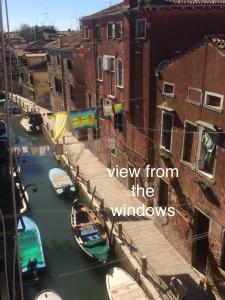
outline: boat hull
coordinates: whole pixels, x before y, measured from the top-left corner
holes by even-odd
[[[42,243],[38,227],[33,220],[27,217],[23,216],[22,220],[25,226],[25,230],[23,229],[23,225],[21,221],[19,221],[18,228],[18,237],[21,263],[21,267],[22,273],[24,277],[32,277],[41,274],[46,271],[46,264],[43,250]]]
[[[74,197],[76,193],[76,190],[74,185],[68,174],[63,170],[59,168],[54,168],[49,171],[49,178],[54,189],[57,194],[58,195],[62,197]]]
[[[93,212],[87,208],[83,206],[77,208],[77,210],[73,205],[71,215],[71,225],[73,232],[75,240],[78,245],[83,252],[91,258],[99,262],[103,262],[104,263],[108,260],[110,252],[109,242],[106,234],[100,222]]]
[[[45,299],[52,300],[62,300],[62,299],[55,291],[48,289],[50,290],[45,290],[41,291],[38,295],[37,294],[34,300],[47,300]]]
[[[137,300],[135,299],[142,300],[148,300],[148,299],[144,292],[135,280],[126,272],[122,269],[117,267],[113,267],[115,268],[110,269],[107,274],[106,277],[106,284],[108,295],[110,300],[117,300],[124,299]]]

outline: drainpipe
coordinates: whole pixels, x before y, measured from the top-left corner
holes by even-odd
[[[69,109],[66,96],[66,92],[65,77],[64,65],[63,56],[63,46],[64,48],[63,41],[63,35],[61,35],[59,36],[60,46],[60,60],[61,68],[62,84],[63,99],[64,105],[64,109],[67,113],[68,111],[68,107]]]

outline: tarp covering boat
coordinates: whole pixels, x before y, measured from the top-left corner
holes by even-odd
[[[33,268],[32,267],[32,262],[36,262],[35,265],[35,270],[42,269],[46,267],[46,265],[43,252],[42,243],[39,231],[37,226],[33,220],[29,218],[24,216],[22,220],[25,226],[23,229],[23,225],[20,219],[18,226],[18,238],[19,246],[20,260],[22,272],[26,272]]]

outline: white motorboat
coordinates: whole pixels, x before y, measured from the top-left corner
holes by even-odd
[[[135,280],[126,272],[122,269],[117,267],[113,267],[115,268],[110,269],[106,276],[106,284],[109,297],[110,300],[148,300],[148,299],[144,292]]]

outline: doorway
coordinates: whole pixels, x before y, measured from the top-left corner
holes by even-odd
[[[209,240],[208,233],[209,235],[209,228],[210,220],[208,217],[198,210],[197,209],[196,220],[196,229],[195,234],[195,235],[199,236],[193,241],[193,266],[199,271],[204,274],[206,273],[207,261],[208,256]]]

